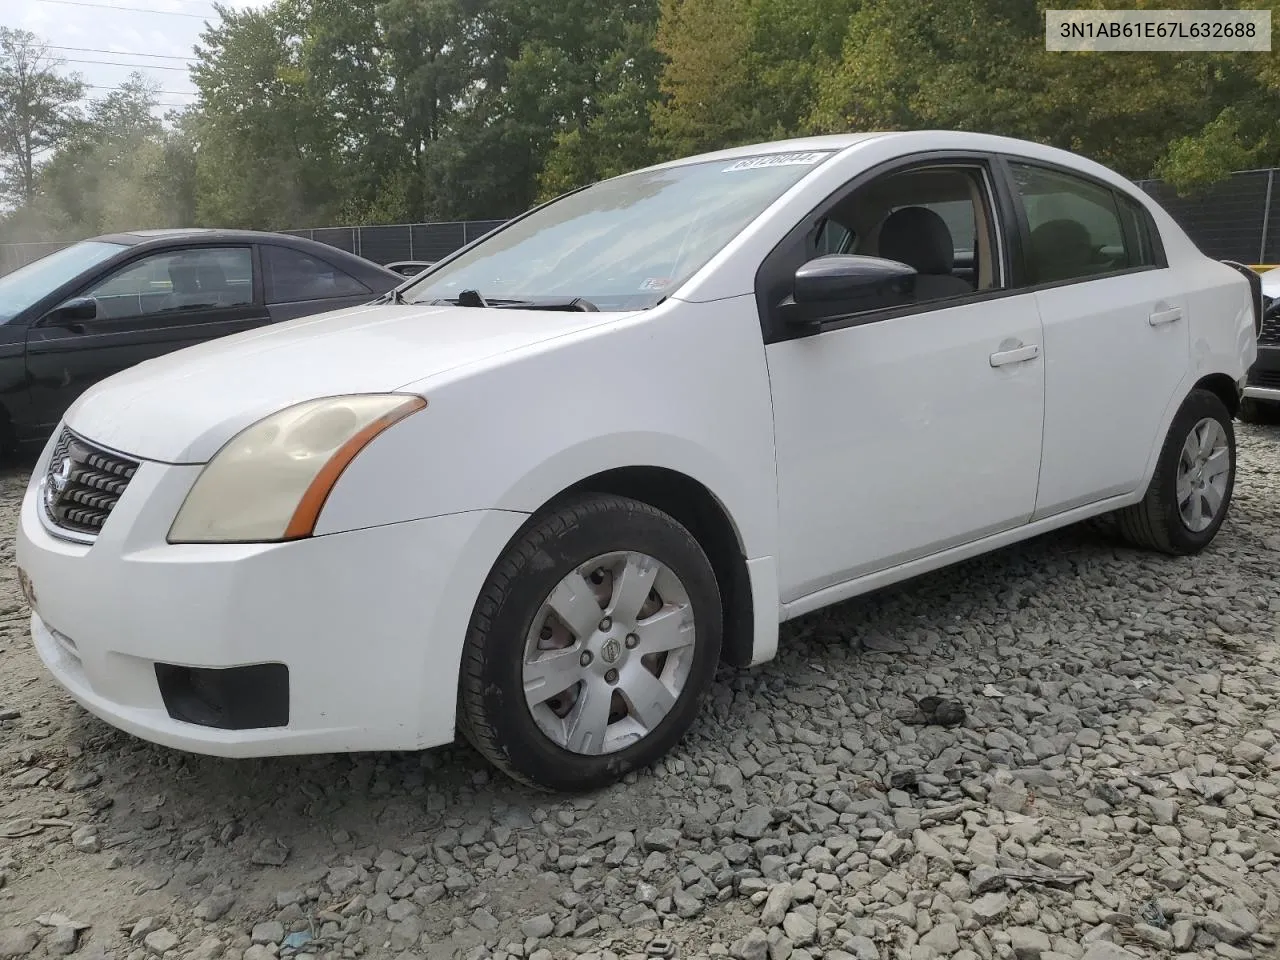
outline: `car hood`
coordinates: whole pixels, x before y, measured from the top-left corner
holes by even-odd
[[[341,394],[392,391],[435,375],[622,318],[627,314],[541,311],[385,304],[364,306],[304,318],[218,339],[152,359],[109,377],[87,390],[67,411],[65,424],[86,439],[137,458],[172,463],[204,463],[237,432],[275,411],[306,400]]]

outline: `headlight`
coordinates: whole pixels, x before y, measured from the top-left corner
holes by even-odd
[[[248,427],[226,444],[205,466],[178,513],[167,538],[169,543],[282,541],[310,536],[323,506],[336,481],[355,456],[382,431],[427,404],[422,398],[390,394],[341,396],[309,401],[284,409]]]

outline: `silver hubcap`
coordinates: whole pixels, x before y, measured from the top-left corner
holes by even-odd
[[[692,606],[685,587],[670,569],[650,556],[635,552],[616,552],[594,558],[568,574],[542,603],[526,639],[523,672],[524,695],[533,719],[552,742],[574,754],[597,755],[618,752],[646,737],[668,715],[688,682],[696,641]]]
[[[1230,466],[1230,452],[1225,431],[1217,419],[1205,418],[1196,424],[1188,436],[1181,451],[1177,472],[1176,493],[1178,508],[1183,522],[1190,531],[1199,533],[1207,529],[1216,519],[1225,500]]]

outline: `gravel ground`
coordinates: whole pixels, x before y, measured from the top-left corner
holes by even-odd
[[[538,794],[494,777],[471,750],[234,762],[176,754],[113,731],[76,708],[44,674],[26,639],[25,611],[12,570],[12,527],[24,476],[0,476],[0,717],[0,958],[68,955],[125,958],[418,957],[731,956],[745,960],[992,960],[1119,960],[1170,955],[1239,959],[1280,957],[1280,636],[1275,572],[1280,565],[1280,430],[1241,427],[1241,472],[1231,519],[1209,552],[1178,561],[1119,548],[1099,532],[1068,530],[786,625],[780,660],[753,671],[723,671],[695,731],[667,761],[611,790],[572,800]]]

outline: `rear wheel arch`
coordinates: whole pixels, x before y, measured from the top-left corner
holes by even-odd
[[[1203,377],[1193,385],[1192,390],[1201,389],[1213,393],[1223,402],[1231,416],[1237,416],[1239,412],[1241,399],[1236,381],[1224,373],[1213,373]]]

